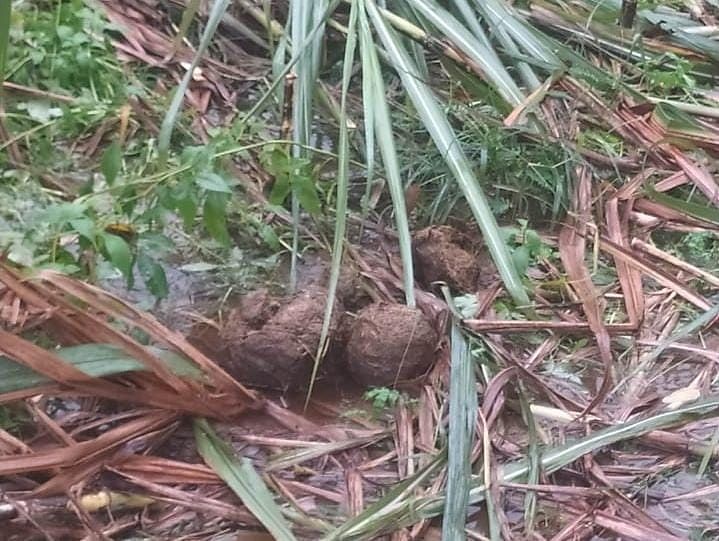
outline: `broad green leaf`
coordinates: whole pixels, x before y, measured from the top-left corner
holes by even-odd
[[[121,170],[122,164],[122,150],[119,142],[113,141],[107,148],[103,154],[101,165],[101,170],[108,185],[112,185],[116,179]]]
[[[53,205],[39,213],[37,220],[52,225],[56,227],[61,227],[73,220],[77,219],[86,218],[87,206],[79,202],[76,201],[72,202],[64,202]]]
[[[284,173],[275,176],[274,182],[269,197],[269,202],[273,205],[281,206],[282,205],[290,193],[291,189],[290,182],[290,175]]]
[[[237,457],[228,444],[219,437],[205,419],[196,419],[193,424],[196,443],[198,451],[205,461],[227,484],[241,500],[243,504],[260,522],[277,541],[294,541],[295,538],[279,507],[275,502],[273,496],[261,476],[257,473],[249,460],[244,457]]]
[[[145,284],[152,295],[159,299],[165,298],[169,294],[169,290],[166,275],[164,269],[158,262],[143,251],[139,253],[137,261],[138,270]]]
[[[374,26],[384,45],[387,53],[422,121],[461,189],[482,232],[488,248],[506,288],[517,304],[523,306],[529,305],[529,299],[511,258],[508,247],[502,238],[492,211],[473,171],[472,166],[464,153],[460,142],[448,120],[428,86],[420,79],[416,68],[394,32],[386,23],[376,6],[373,0],[367,0],[366,4]]]
[[[103,232],[101,235],[105,252],[108,259],[123,275],[130,285],[132,278],[132,271],[133,259],[130,247],[126,241],[120,236]]]
[[[80,235],[93,244],[95,243],[97,235],[97,229],[94,221],[86,216],[78,218],[69,221],[70,226]]]
[[[140,361],[127,354],[123,349],[118,346],[106,344],[84,344],[82,345],[60,348],[52,352],[66,362],[71,364],[86,374],[93,377],[104,377],[138,371],[146,371],[146,366]],[[35,372],[23,364],[15,362],[5,356],[0,356],[0,393],[5,393],[29,389],[52,382],[49,378]],[[150,351],[164,361],[175,374],[199,379],[203,374],[198,368],[185,358],[170,352],[151,347]]]
[[[277,252],[281,250],[281,245],[280,240],[277,234],[272,227],[268,224],[262,221],[258,220],[255,224],[258,233],[262,239],[273,252]]]
[[[188,87],[194,72],[211,41],[224,13],[230,4],[230,0],[215,0],[212,7],[198,47],[192,60],[178,87],[175,91],[162,123],[158,139],[158,149],[159,159],[162,166],[166,163],[171,137]]]
[[[188,196],[176,202],[178,212],[183,221],[183,226],[187,229],[191,228],[197,215],[198,207],[198,203],[194,197],[188,195]]]
[[[292,178],[292,187],[301,206],[313,215],[318,215],[321,211],[321,203],[312,177],[302,174]]]
[[[233,193],[226,180],[216,173],[208,171],[206,171],[199,174],[196,181],[198,186],[208,191],[215,192],[219,192],[229,194]]]
[[[222,245],[229,245],[230,241],[226,223],[226,207],[228,198],[226,194],[218,192],[209,192],[205,199],[203,210],[203,222],[209,234]]]

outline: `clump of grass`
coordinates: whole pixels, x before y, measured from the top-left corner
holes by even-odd
[[[550,220],[558,217],[566,208],[568,197],[565,151],[560,143],[530,137],[520,130],[510,130],[502,127],[497,118],[478,108],[458,103],[450,111],[459,128],[458,137],[487,195],[494,214],[505,223],[528,216],[535,220]],[[403,173],[414,184],[421,185],[426,205],[419,208],[418,218],[424,223],[443,222],[451,215],[468,218],[470,214],[467,206],[461,199],[461,194],[448,175],[441,156],[422,133],[419,123],[413,122],[409,116],[399,113],[402,120],[401,138],[401,160],[405,165]]]

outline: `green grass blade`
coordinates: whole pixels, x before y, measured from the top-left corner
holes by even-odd
[[[689,216],[715,225],[719,225],[719,211],[714,207],[707,206],[677,198],[661,192],[656,191],[653,187],[647,186],[644,191],[649,199],[661,204],[671,209],[685,214]]]
[[[370,209],[370,203],[371,191],[374,178],[375,162],[375,130],[373,96],[372,89],[372,75],[369,69],[362,69],[361,79],[362,81],[362,97],[364,121],[365,160],[367,169],[366,168],[365,191],[361,202],[362,208],[362,217],[366,218]],[[367,43],[369,37],[362,34],[363,45],[360,49],[360,56],[362,65],[367,66],[371,61],[370,54]]]
[[[288,47],[288,33],[284,32],[280,38],[272,58],[272,72],[274,80],[279,80],[282,78],[280,75],[284,69],[286,56]],[[277,97],[276,101],[280,108],[282,108],[284,101],[284,85],[279,85],[276,89],[276,93]]]
[[[453,323],[451,333],[451,356],[449,410],[448,465],[446,496],[442,529],[442,541],[460,541],[466,538],[465,527],[471,479],[471,453],[474,440],[477,406],[477,395],[474,365],[466,340],[456,323]]]
[[[11,0],[3,0],[0,4],[0,96],[2,93],[2,84],[5,78],[5,71],[9,45],[9,37],[12,9],[12,4]]]
[[[198,451],[205,461],[227,484],[237,495],[250,512],[256,517],[274,538],[279,541],[294,541],[295,537],[283,516],[280,508],[275,502],[272,494],[261,477],[255,470],[250,461],[245,457],[237,458],[231,448],[221,439],[217,435],[205,419],[195,419],[194,424],[194,430]]]
[[[414,40],[410,40],[406,42],[409,51],[416,65],[423,80],[428,80],[430,76],[429,68],[427,66],[425,50],[420,42]],[[426,21],[420,15],[416,9],[410,4],[404,2],[397,5],[396,8],[401,16],[415,25],[426,27]]]
[[[321,359],[326,351],[329,333],[339,280],[344,249],[349,185],[349,163],[350,159],[349,136],[347,109],[347,96],[352,74],[356,45],[356,32],[358,5],[357,0],[353,0],[351,8],[345,47],[340,105],[340,124],[338,150],[337,197],[336,205],[334,236],[326,305],[318,349],[315,358],[305,406],[309,402]]]
[[[446,457],[443,453],[435,457],[431,462],[413,476],[394,484],[382,498],[367,507],[362,513],[341,525],[324,537],[322,541],[342,541],[377,539],[374,535],[363,536],[362,532],[394,531],[392,519],[392,511],[403,505],[415,493],[418,488],[423,486],[430,482],[446,463]],[[390,517],[385,521],[384,516]]]
[[[276,91],[279,86],[284,83],[284,78],[298,62],[302,56],[302,52],[310,45],[317,35],[324,28],[324,23],[332,14],[342,0],[331,0],[331,1],[320,17],[320,22],[313,27],[298,47],[293,43],[291,60],[285,66],[283,70],[276,75],[274,80],[265,93],[257,100],[253,106],[244,117],[245,122],[261,111],[271,97]]]
[[[490,41],[481,25],[477,14],[472,9],[467,0],[454,0],[454,4],[462,17],[465,23],[479,41],[486,47],[494,52]]]
[[[703,477],[710,462],[715,456],[715,451],[719,443],[719,427],[715,429],[715,430],[700,463],[697,472],[697,477]]]
[[[301,52],[295,71],[296,77],[294,84],[292,124],[294,145],[292,147],[292,156],[299,159],[306,158],[308,154],[305,147],[310,143],[313,120],[313,105],[315,89],[320,66],[320,51],[324,35],[325,19],[323,14],[327,7],[326,0],[318,0],[314,3],[303,0],[292,0],[290,4],[291,14],[291,31],[292,43],[304,43],[312,33],[312,38]],[[294,291],[297,283],[297,266],[299,243],[300,201],[296,185],[292,180],[293,172],[291,172],[292,200],[292,224],[293,234],[290,273],[290,291]],[[313,27],[318,30],[313,34]]]
[[[85,344],[62,348],[52,351],[66,362],[71,364],[86,374],[92,377],[107,377],[130,372],[146,371],[148,367],[144,363],[127,354],[123,349],[117,346],[106,344]],[[52,380],[7,357],[0,356],[0,393],[4,393],[28,389],[53,382]],[[197,379],[201,377],[201,372],[198,368],[185,358],[170,352],[154,348],[150,348],[152,352],[166,362],[169,368],[176,374]]]
[[[476,15],[469,5],[467,0],[454,0],[463,16],[467,24],[473,33],[485,41],[491,49],[489,41],[477,19]],[[507,30],[502,26],[495,25],[492,30],[499,42],[507,53],[513,57],[520,58],[522,55],[521,51]],[[539,87],[541,83],[540,79],[536,74],[530,65],[526,62],[519,61],[516,65],[519,72],[525,84],[530,90],[534,90]]]
[[[396,70],[401,78],[405,88],[421,119],[460,187],[484,236],[485,241],[507,290],[518,305],[529,306],[529,299],[509,253],[488,203],[472,170],[472,166],[462,150],[460,143],[449,122],[429,88],[417,75],[417,71],[397,37],[383,19],[373,1],[368,0],[367,7],[373,23]]]
[[[376,441],[386,436],[386,432],[375,435],[362,437],[334,442],[323,443],[319,442],[312,446],[288,452],[274,458],[267,463],[265,467],[266,472],[276,471],[292,467],[317,458],[341,451],[365,445]]]
[[[528,25],[517,15],[515,11],[502,0],[475,0],[476,7],[490,25],[490,29],[495,30],[500,28],[504,29],[527,55],[528,57],[539,60],[549,65],[554,69],[560,69],[562,64],[558,57],[546,43],[540,39]]]
[[[196,52],[188,69],[176,90],[163,120],[158,137],[158,147],[159,161],[161,168],[166,163],[172,134],[188,87],[195,69],[206,51],[231,0],[216,0],[210,12],[208,20]]]
[[[510,104],[514,106],[518,105],[524,101],[525,96],[514,81],[501,61],[494,51],[483,44],[463,25],[448,11],[432,0],[409,0],[412,5],[433,25],[470,58],[479,65],[486,76],[496,88],[498,93]]]
[[[179,49],[199,8],[200,4],[200,0],[189,0],[183,12],[178,31],[174,39],[173,50],[175,52]]]
[[[519,398],[522,416],[528,429],[528,447],[527,451],[528,469],[526,482],[529,484],[538,484],[540,481],[540,453],[539,453],[537,428],[534,416],[531,411],[529,401],[526,396],[526,390],[521,380],[520,381]],[[525,535],[529,538],[533,538],[534,524],[536,518],[537,504],[537,496],[535,491],[528,490],[525,495],[524,509],[525,521]]]
[[[412,256],[411,239],[404,195],[404,188],[394,139],[394,135],[389,107],[386,100],[385,88],[377,53],[367,18],[363,8],[359,13],[360,44],[366,60],[362,66],[363,71],[367,71],[366,81],[369,85],[369,94],[377,140],[382,157],[384,168],[393,205],[403,270],[403,284],[405,291],[406,304],[411,307],[415,307],[413,261]]]

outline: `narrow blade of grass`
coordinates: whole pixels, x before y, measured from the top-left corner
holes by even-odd
[[[435,457],[429,464],[412,476],[396,484],[379,500],[366,508],[363,512],[323,537],[321,541],[344,541],[364,539],[377,539],[374,535],[355,534],[355,531],[364,532],[395,531],[391,513],[387,513],[387,510],[391,510],[404,503],[407,499],[411,499],[416,490],[429,482],[441,469],[446,463],[446,457],[444,453]],[[384,515],[389,516],[385,521]]]
[[[207,421],[203,419],[195,419],[194,424],[194,430],[198,451],[205,461],[228,485],[237,495],[250,512],[255,516],[275,539],[281,541],[295,541],[294,536],[283,516],[280,508],[275,502],[272,494],[261,477],[255,470],[249,460],[243,457],[238,459],[226,443],[218,437]]]
[[[471,452],[474,440],[477,406],[477,396],[475,372],[467,342],[457,324],[453,323],[451,333],[451,356],[449,409],[448,462],[447,487],[442,528],[442,541],[459,541],[466,538],[465,527],[471,479]]]
[[[362,69],[368,71],[365,80],[369,85],[368,97],[371,97],[372,114],[375,127],[375,132],[382,157],[394,211],[403,270],[403,284],[405,291],[406,304],[411,307],[415,307],[413,261],[412,256],[411,239],[404,195],[404,187],[402,182],[400,168],[394,140],[394,135],[389,108],[386,99],[385,88],[378,57],[364,8],[359,12],[359,27],[360,43],[366,62],[363,62]]]
[[[280,38],[275,49],[272,59],[272,72],[274,80],[279,80],[285,65],[285,60],[288,48],[288,33],[286,30]],[[280,108],[284,105],[284,85],[279,85],[276,90],[277,99],[276,101]],[[291,19],[287,22],[289,27]]]
[[[719,210],[713,207],[706,206],[674,197],[664,193],[659,192],[649,185],[645,189],[647,197],[671,209],[675,210],[692,217],[715,225],[719,225]]]
[[[12,3],[10,0],[6,0],[0,3],[0,96],[2,93],[2,84],[5,78],[5,72],[9,42],[9,35],[12,10]]]
[[[528,429],[528,448],[527,457],[528,463],[527,484],[538,484],[540,477],[540,458],[537,429],[534,416],[532,413],[529,402],[526,396],[526,388],[520,380],[519,398],[522,416]],[[525,495],[524,506],[525,534],[527,538],[532,538],[534,530],[534,522],[536,517],[537,503],[536,493],[532,490],[528,490]]]
[[[350,13],[343,65],[342,87],[340,105],[340,127],[338,149],[337,197],[335,217],[335,226],[330,274],[325,311],[318,348],[315,359],[305,405],[309,402],[313,389],[319,365],[327,347],[327,342],[340,274],[344,247],[348,197],[349,175],[349,161],[350,157],[348,120],[347,115],[347,98],[355,55],[357,14],[359,8],[357,0],[353,0]]]
[[[314,96],[320,65],[320,49],[324,35],[325,21],[322,13],[326,7],[326,0],[318,0],[314,2],[307,2],[303,0],[292,0],[290,4],[291,16],[291,31],[292,43],[302,43],[308,40],[308,44],[300,53],[295,72],[296,78],[292,106],[292,139],[296,144],[292,146],[292,157],[299,159],[306,158],[308,153],[305,147],[310,143],[312,129]],[[290,291],[295,291],[297,282],[297,266],[299,245],[300,199],[297,184],[291,180],[292,192],[292,247],[290,271]],[[313,27],[318,30],[313,33]],[[295,172],[290,172],[291,178]]]
[[[158,137],[158,150],[160,167],[164,167],[167,159],[171,137],[188,87],[195,69],[208,47],[223,16],[231,0],[215,0],[197,50],[187,71],[183,77],[174,94],[162,123]]]
[[[173,43],[173,52],[176,52],[180,47],[199,8],[200,4],[200,0],[189,0],[183,12],[179,27]]]
[[[373,1],[368,0],[366,4],[374,26],[401,80],[423,123],[446,162],[462,191],[484,236],[485,241],[507,290],[518,305],[525,306],[529,304],[529,299],[488,203],[472,170],[472,166],[462,150],[461,145],[448,120],[427,85],[419,78],[415,67],[396,35],[389,27],[382,17]]]
[[[284,78],[297,63],[300,59],[304,50],[312,43],[316,36],[323,28],[325,21],[329,18],[342,0],[331,0],[319,19],[319,23],[315,24],[307,34],[304,40],[298,45],[293,42],[292,49],[292,56],[288,63],[285,65],[284,69],[275,75],[275,79],[267,90],[256,102],[243,118],[244,123],[262,110],[270,98],[276,91],[279,86],[284,82]]]
[[[448,11],[432,0],[410,0],[412,5],[452,42],[481,67],[483,72],[496,88],[500,95],[511,105],[515,106],[523,102],[525,97],[508,72],[506,68],[494,51],[482,43]]]
[[[337,452],[365,445],[376,441],[386,436],[385,432],[376,435],[366,436],[337,442],[319,443],[311,447],[303,448],[288,452],[274,458],[267,463],[265,467],[265,471],[270,472],[289,468],[307,461]]]
[[[492,30],[505,29],[512,38],[526,53],[528,57],[537,59],[551,66],[555,69],[559,69],[562,65],[559,59],[550,46],[540,39],[528,25],[518,16],[514,10],[501,0],[475,0],[475,4],[478,10],[486,19]]]

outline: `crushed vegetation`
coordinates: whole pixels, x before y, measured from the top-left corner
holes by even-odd
[[[0,4],[0,164],[0,520],[3,539],[368,540],[461,539],[704,541],[719,538],[719,373],[717,369],[719,207],[719,101],[714,85],[719,54],[718,9],[715,1],[471,0],[168,1],[19,0]]]

